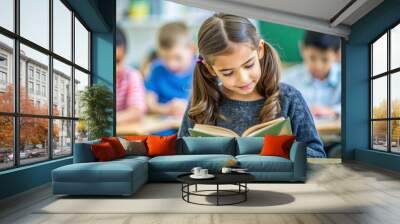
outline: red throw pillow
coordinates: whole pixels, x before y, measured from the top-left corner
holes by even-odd
[[[295,136],[291,135],[285,135],[277,136],[269,135],[265,135],[264,137],[264,141],[262,151],[261,149],[260,155],[265,156],[278,156],[283,157],[289,159],[290,157],[290,149],[292,145],[295,140]]]
[[[110,143],[110,144],[114,150],[117,157],[118,158],[125,157],[126,155],[126,151],[123,146],[120,142],[118,138],[116,137],[103,137],[101,140],[101,142],[106,142]]]
[[[91,147],[91,149],[96,159],[96,160],[101,162],[104,161],[109,161],[117,158],[117,157],[113,148],[111,144],[107,142],[103,142],[103,143],[96,144],[92,144]]]
[[[124,139],[129,140],[137,140],[146,141],[146,140],[148,136],[142,135],[133,135],[131,136],[124,136]]]
[[[176,135],[166,136],[148,136],[146,141],[148,149],[148,156],[155,157],[153,156],[170,155],[176,155],[176,143],[177,135],[175,134]]]

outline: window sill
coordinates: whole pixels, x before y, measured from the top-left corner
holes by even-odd
[[[21,166],[22,167],[11,168],[6,170],[0,171],[0,177],[1,175],[5,175],[7,174],[21,171],[33,168],[38,167],[45,165],[46,165],[63,161],[71,159],[72,161],[73,156],[68,156],[66,157],[62,157],[62,158],[45,161],[33,164]]]

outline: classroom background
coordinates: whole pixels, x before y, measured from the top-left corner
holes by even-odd
[[[196,42],[196,38],[197,32],[201,24],[207,17],[211,16],[214,12],[186,6],[172,2],[163,0],[119,0],[117,3],[117,26],[122,30],[126,37],[127,43],[127,51],[123,61],[124,66],[138,71],[146,83],[151,65],[157,58],[156,50],[158,29],[164,24],[175,21],[181,21],[185,22],[189,29],[194,42]],[[284,71],[303,62],[300,52],[300,44],[304,36],[305,30],[278,24],[271,23],[252,19],[262,37],[274,46],[281,58]],[[176,131],[179,127],[181,119],[179,116],[157,115],[148,113],[138,121],[130,122],[117,123],[117,135],[136,134],[153,134],[162,133],[163,130],[171,129]],[[328,157],[340,158],[340,140],[341,136],[340,117],[334,120],[321,120],[315,119],[317,128],[326,148]],[[122,113],[118,111],[117,116]],[[337,62],[340,63],[340,57]],[[121,95],[117,93],[117,97]]]

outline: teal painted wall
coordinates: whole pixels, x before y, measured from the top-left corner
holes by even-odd
[[[56,168],[62,166],[67,165],[72,163],[72,157],[64,158],[64,159],[49,161],[43,163],[26,166],[10,170],[4,171],[0,173],[0,180],[1,186],[0,195],[0,199],[11,196],[18,193],[29,190],[29,189],[48,183],[51,179],[51,171]]]
[[[104,83],[114,92],[115,87],[114,82],[115,73],[114,68],[114,45],[115,23],[115,0],[89,0],[85,1],[79,0],[67,0],[71,7],[75,10],[88,26],[92,32],[92,36],[91,41],[92,45],[91,60],[92,60],[91,69],[93,74],[92,79],[92,83]],[[43,163],[26,166],[10,170],[0,172],[0,199],[22,192],[47,183],[51,181],[51,171],[56,168],[62,166],[67,165],[72,163],[72,157],[62,159],[49,161]],[[115,133],[115,125],[109,128],[111,133]],[[115,115],[112,119],[115,121]]]
[[[369,150],[369,131],[370,127],[369,120],[369,50],[369,43],[394,24],[400,22],[400,0],[386,0],[356,23],[351,27],[352,31],[348,41],[345,43],[343,76],[342,78],[344,87],[343,92],[344,97],[342,103],[344,107],[343,120],[343,149],[342,156],[344,160],[355,160],[393,170],[399,170],[400,157],[395,155]]]

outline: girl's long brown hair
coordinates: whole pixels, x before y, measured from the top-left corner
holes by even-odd
[[[205,63],[197,63],[195,67],[192,90],[191,107],[189,111],[189,116],[195,123],[206,124],[214,124],[218,118],[225,119],[223,115],[218,112],[218,106],[221,101],[223,96],[218,86],[218,81],[216,77],[210,74],[211,67],[207,65],[212,65],[212,57],[217,55],[230,54],[232,51],[232,43],[249,43],[254,49],[258,49],[261,39],[254,25],[246,18],[228,14],[218,13],[207,19],[200,28],[198,35],[198,46],[200,55],[203,59]],[[274,48],[268,43],[263,41],[264,47],[264,57],[260,59],[261,73],[260,79],[256,86],[256,91],[266,99],[259,115],[260,122],[265,122],[273,119],[277,117],[281,109],[279,99],[279,82],[281,70],[281,63],[278,55]]]

